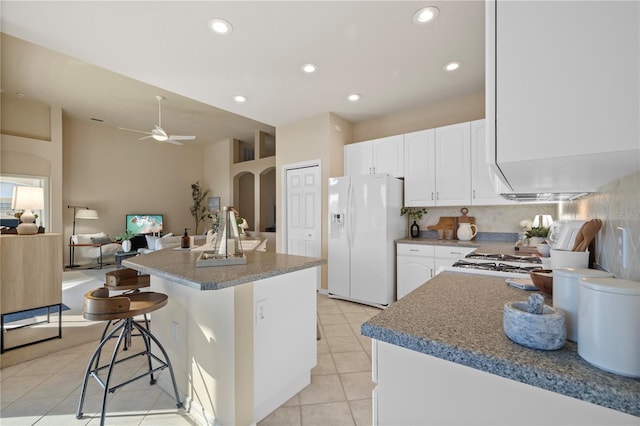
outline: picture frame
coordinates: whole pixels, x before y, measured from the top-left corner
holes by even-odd
[[[221,206],[220,205],[220,197],[209,197],[208,200],[208,208],[210,211],[215,210],[220,210]]]

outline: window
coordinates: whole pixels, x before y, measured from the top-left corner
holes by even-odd
[[[15,219],[14,214],[18,212],[11,208],[13,188],[17,186],[42,187],[44,192],[44,209],[40,210],[33,210],[34,214],[38,215],[36,220],[36,224],[46,229],[50,219],[49,206],[50,202],[49,197],[49,192],[48,177],[1,174],[0,177],[0,219],[2,219],[4,224],[4,219]]]

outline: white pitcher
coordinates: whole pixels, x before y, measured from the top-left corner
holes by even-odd
[[[462,240],[467,241],[471,239],[476,236],[477,232],[477,228],[475,224],[465,223],[460,223],[458,228],[457,235],[458,240]]]

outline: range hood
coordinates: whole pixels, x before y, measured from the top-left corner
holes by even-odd
[[[542,202],[540,203],[549,202],[547,203],[554,202],[569,201],[574,200],[589,194],[589,192],[570,192],[566,193],[502,193],[501,195],[508,200],[522,202]]]
[[[528,202],[553,202],[573,199],[594,192],[618,179],[640,171],[640,102],[638,8],[638,2],[615,2],[605,7],[602,2],[581,2],[579,8],[569,6],[570,2],[555,2],[488,0],[485,4],[486,57],[485,64],[486,161],[496,179],[504,187],[496,192],[512,200]],[[610,66],[621,58],[629,58],[628,66],[615,68]],[[543,33],[529,23],[536,22],[546,28]],[[606,9],[608,19],[603,23],[602,11]],[[572,22],[571,31],[567,31],[566,22]],[[572,57],[567,60],[567,51],[570,47]]]

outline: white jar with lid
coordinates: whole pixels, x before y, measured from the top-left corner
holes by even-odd
[[[613,274],[600,270],[584,268],[558,268],[553,271],[553,307],[562,310],[565,314],[565,321],[567,328],[567,339],[574,342],[578,342],[578,321],[580,278],[587,277],[613,277]]]
[[[581,278],[580,283],[580,295],[578,321],[578,352],[581,357],[591,364],[606,371],[630,377],[640,377],[640,282],[611,278]]]

